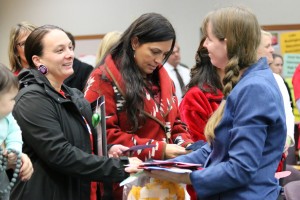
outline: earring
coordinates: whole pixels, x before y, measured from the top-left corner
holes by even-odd
[[[135,48],[132,44],[131,48],[132,46],[133,55],[135,59]]]
[[[42,65],[41,64],[38,68],[38,72],[39,71],[44,75],[46,75],[48,72],[48,68],[46,66]]]
[[[133,49],[133,53],[134,59],[136,57],[135,53],[135,49],[133,47],[132,51]]]

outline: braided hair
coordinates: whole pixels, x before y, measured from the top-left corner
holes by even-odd
[[[212,142],[215,136],[214,131],[216,127],[219,123],[223,115],[226,99],[239,80],[242,72],[257,61],[257,49],[260,43],[261,33],[259,24],[255,15],[250,11],[244,8],[238,7],[228,7],[226,8],[222,8],[208,14],[206,20],[212,25],[212,33],[220,40],[226,40],[228,63],[226,64],[224,77],[222,81],[223,85],[223,91],[224,99],[218,108],[209,120],[205,128],[205,135],[208,142]],[[207,33],[207,26],[202,29]]]

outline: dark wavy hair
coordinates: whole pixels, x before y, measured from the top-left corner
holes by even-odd
[[[143,118],[145,117],[142,112],[144,108],[144,89],[145,85],[143,77],[134,59],[134,51],[131,44],[131,39],[137,37],[140,44],[173,40],[171,48],[169,52],[164,59],[162,65],[166,62],[168,58],[171,54],[174,47],[176,41],[176,37],[174,29],[170,22],[166,18],[159,14],[155,13],[147,13],[142,15],[132,23],[122,35],[120,39],[110,52],[114,61],[122,76],[126,86],[125,97],[126,102],[125,107],[129,121],[132,125],[132,131],[137,131],[139,124],[139,117]],[[157,67],[152,76],[154,80],[152,81],[158,81],[158,71],[161,67]]]
[[[213,66],[208,55],[208,51],[207,50],[203,45],[206,38],[207,37],[203,37],[199,45],[195,58],[196,62],[195,66],[191,69],[191,79],[188,85],[187,84],[188,89],[194,86],[198,86],[202,91],[207,92],[213,93],[217,94],[217,89],[221,90],[222,92],[223,87],[215,66]]]

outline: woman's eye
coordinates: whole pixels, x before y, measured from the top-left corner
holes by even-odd
[[[161,53],[159,51],[151,50],[152,54],[156,55]]]

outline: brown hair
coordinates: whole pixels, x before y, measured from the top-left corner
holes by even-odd
[[[228,7],[219,9],[211,13],[207,17],[208,23],[211,23],[212,27],[212,31],[215,36],[221,40],[227,39],[227,56],[229,60],[225,68],[225,75],[223,81],[224,88],[223,89],[224,98],[226,99],[239,80],[240,76],[240,71],[247,68],[257,61],[257,49],[260,43],[261,35],[261,30],[259,24],[255,15],[247,9],[239,7]],[[209,120],[205,128],[205,134],[208,142],[211,142],[215,138],[214,132],[215,128],[219,123],[222,117],[226,101],[226,100],[223,100],[219,107]],[[203,27],[205,33],[207,33],[207,26]]]
[[[43,40],[44,36],[50,32],[52,30],[60,30],[64,32],[66,32],[64,30],[59,27],[52,25],[45,25],[35,29],[28,37],[25,44],[25,56],[29,65],[30,68],[36,68],[35,64],[34,64],[32,59],[33,55],[40,56],[44,55],[43,54]]]
[[[36,26],[28,22],[24,21],[19,23],[11,29],[9,43],[9,47],[8,52],[10,65],[12,72],[20,71],[23,68],[21,64],[19,54],[18,56],[17,45],[18,39],[25,34],[30,33],[36,28]]]

